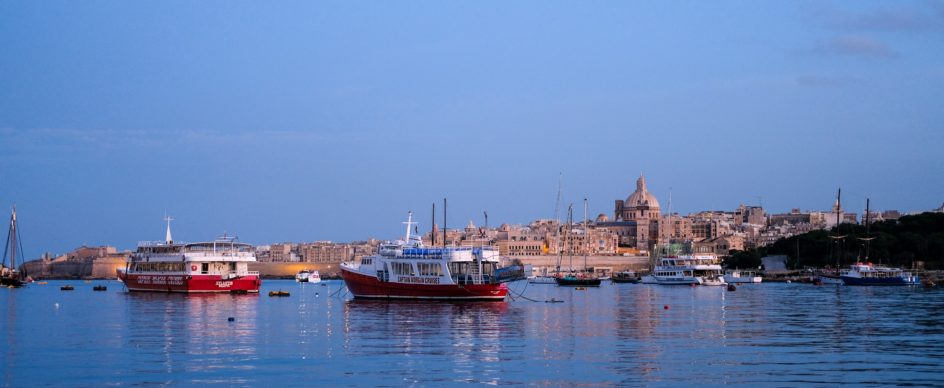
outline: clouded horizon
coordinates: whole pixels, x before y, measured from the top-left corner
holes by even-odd
[[[920,211],[939,207],[944,199],[944,109],[944,3],[931,1],[735,2],[475,2],[471,3],[283,2],[11,2],[0,5],[0,209],[17,203],[25,252],[32,259],[47,251],[61,253],[84,244],[132,249],[136,241],[162,239],[164,212],[175,216],[174,237],[189,241],[209,240],[225,231],[253,244],[287,241],[390,239],[400,235],[406,212],[412,209],[428,231],[430,206],[448,197],[450,227],[482,222],[486,210],[491,225],[554,217],[559,173],[563,176],[564,205],[590,199],[590,215],[613,214],[613,201],[630,195],[641,172],[663,207],[683,214],[703,210],[732,210],[740,204],[762,204],[770,212],[829,209],[840,186],[845,208],[861,213],[868,196],[875,208]]]

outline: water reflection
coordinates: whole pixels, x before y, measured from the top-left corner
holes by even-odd
[[[153,376],[151,383],[179,382],[192,383],[226,383],[239,384],[248,382],[257,359],[256,324],[258,295],[201,294],[189,295],[154,293],[127,293],[127,346],[138,350],[129,354],[136,375]],[[169,375],[182,380],[168,380]]]
[[[610,285],[581,291],[551,286],[526,288],[528,297],[501,303],[468,303],[349,300],[330,296],[341,284],[300,285],[290,281],[266,281],[262,296],[149,294],[124,292],[116,285],[104,293],[91,291],[92,284],[78,283],[74,292],[60,292],[57,284],[17,290],[0,289],[1,375],[7,385],[193,385],[211,383],[222,385],[296,385],[316,382],[334,385],[452,385],[456,383],[560,385],[714,385],[727,384],[773,386],[854,384],[859,385],[941,385],[941,367],[944,363],[944,291],[915,288],[867,288],[777,284],[742,286],[735,293],[712,287],[664,287],[645,285]],[[265,292],[281,288],[293,293],[289,298],[268,298]],[[520,294],[525,284],[512,284]],[[564,303],[543,303],[552,297]]]
[[[389,301],[375,300],[349,300],[344,304],[345,352],[349,357],[388,358],[394,363],[379,369],[364,369],[365,373],[386,375],[407,383],[419,382],[426,376],[440,376],[426,381],[433,382],[465,381],[480,383],[497,383],[500,362],[504,347],[503,336],[520,337],[520,326],[505,325],[509,309],[508,304],[491,302]]]

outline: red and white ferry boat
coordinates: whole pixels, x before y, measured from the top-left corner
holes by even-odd
[[[500,263],[498,251],[491,247],[450,247],[426,248],[418,236],[411,236],[412,224],[412,212],[407,220],[406,239],[380,244],[379,254],[362,258],[360,262],[341,263],[341,275],[347,287],[356,298],[391,299],[426,299],[503,301],[509,290],[494,274]]]
[[[166,240],[162,242],[140,242],[137,249],[131,256],[126,268],[118,268],[117,273],[120,280],[125,283],[129,291],[145,291],[195,293],[258,293],[261,282],[258,272],[248,270],[248,263],[257,261],[252,245],[236,242],[234,238],[224,236],[212,242],[186,243],[176,243],[171,239],[170,226],[171,218],[165,218],[168,223]]]

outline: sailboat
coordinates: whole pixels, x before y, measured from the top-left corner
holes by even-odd
[[[8,287],[22,287],[26,283],[25,278],[25,274],[19,272],[16,266],[16,260],[18,255],[22,257],[22,244],[19,238],[19,232],[17,226],[16,208],[13,206],[10,224],[3,259],[3,265],[0,269],[0,285]],[[6,266],[8,256],[9,258],[9,267]]]
[[[841,200],[841,187],[837,192],[837,197],[834,211],[836,215],[836,235],[828,237],[835,242],[836,248],[836,267],[835,272],[821,272],[818,276],[818,281],[822,284],[826,284],[843,285],[844,283],[842,279],[839,275],[840,262],[842,254],[842,250],[840,248],[846,235],[839,235],[839,233],[841,222],[840,218]]]
[[[527,279],[529,284],[557,284],[557,279],[560,275],[560,259],[562,256],[562,246],[557,246],[560,254],[556,270],[550,274],[547,268],[543,268],[540,274],[532,278]],[[558,190],[555,205],[555,218],[557,221],[557,243],[560,244],[560,233],[561,229],[559,212],[562,192],[562,174],[559,174]]]
[[[880,265],[873,265],[869,260],[869,251],[871,238],[869,236],[870,213],[869,204],[869,199],[867,199],[866,214],[866,237],[860,240],[865,241],[865,254],[864,259],[858,261],[847,269],[843,269],[840,276],[846,285],[858,285],[862,286],[885,285],[913,285],[918,283],[918,277],[899,268],[893,268]]]
[[[589,231],[587,219],[587,200],[584,198],[584,222],[583,226],[584,240],[584,269],[580,272],[573,271],[573,243],[570,244],[570,250],[571,272],[565,275],[559,275],[556,279],[558,286],[599,287],[601,283],[601,279],[595,274],[589,271],[587,265],[587,249],[586,244],[589,240]],[[572,222],[573,218],[572,211],[572,204],[568,209],[568,228],[564,232],[572,232]],[[563,254],[561,250],[561,255],[559,261],[559,265]]]

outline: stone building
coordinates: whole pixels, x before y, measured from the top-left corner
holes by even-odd
[[[640,176],[636,182],[636,190],[625,200],[615,200],[614,221],[599,222],[597,225],[613,231],[619,238],[619,246],[635,247],[641,250],[649,250],[660,241],[660,224],[661,216],[659,203],[655,196],[648,190],[644,176]]]
[[[349,244],[345,244],[333,243],[329,241],[320,241],[316,242],[301,244],[297,247],[302,262],[327,263],[336,263],[346,261],[350,261],[354,259],[355,247]]]

